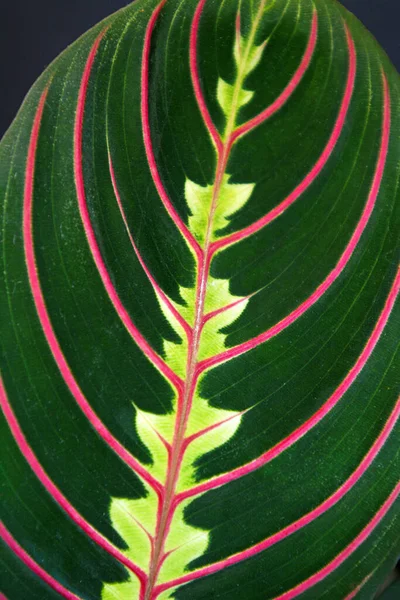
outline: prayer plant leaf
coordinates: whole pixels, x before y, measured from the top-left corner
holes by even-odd
[[[359,22],[333,0],[139,0],[103,21],[64,52],[33,87],[0,146],[1,247],[1,407],[2,473],[0,598],[10,600],[49,600],[61,597],[77,600],[266,600],[371,598],[390,570],[400,549],[399,500],[399,259],[400,79],[386,56]]]

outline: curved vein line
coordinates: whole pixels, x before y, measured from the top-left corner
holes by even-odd
[[[135,325],[122,302],[114,285],[102,255],[98,244],[88,208],[83,173],[83,156],[82,151],[84,115],[87,94],[91,72],[98,49],[105,32],[104,30],[97,38],[91,50],[86,63],[79,92],[76,114],[74,133],[74,164],[75,182],[79,209],[88,244],[98,271],[108,295],[120,319],[135,342],[144,354],[171,383],[180,392],[183,382],[157,353],[153,349]]]
[[[145,481],[160,495],[162,491],[162,486],[119,442],[106,427],[93,410],[76,381],[62,351],[52,325],[45,302],[37,270],[33,238],[33,190],[36,153],[41,122],[48,91],[47,88],[42,94],[35,117],[30,140],[26,167],[23,214],[23,235],[25,259],[27,268],[29,283],[36,310],[45,338],[60,372],[72,396],[94,429],[113,451],[139,476]]]
[[[157,163],[155,158],[151,134],[149,110],[149,68],[152,36],[156,22],[162,9],[167,1],[162,0],[153,13],[149,22],[146,32],[144,43],[142,58],[141,85],[141,113],[143,134],[143,138],[148,162],[152,178],[161,200],[170,217],[183,236],[195,253],[198,260],[201,257],[203,252],[199,244],[182,219],[173,205],[165,188],[158,170]]]
[[[383,130],[380,150],[372,184],[366,205],[355,230],[346,248],[336,266],[318,287],[312,295],[281,321],[263,333],[248,341],[202,361],[198,366],[198,374],[211,367],[239,356],[255,348],[278,334],[292,324],[315,304],[329,289],[342,273],[350,260],[371,217],[379,193],[387,158],[390,133],[391,110],[388,83],[386,77],[382,73],[384,85],[384,103]]]
[[[243,303],[248,301],[252,295],[248,295],[250,296],[241,297],[237,300],[229,304],[208,313],[203,317],[202,326],[203,326],[210,320],[230,310]]]
[[[357,378],[366,364],[381,337],[387,323],[400,290],[400,268],[399,268],[382,312],[359,358],[336,390],[317,412],[289,435],[258,458],[243,466],[194,487],[179,494],[179,502],[191,497],[228,483],[246,475],[270,462],[293,445],[320,422],[335,407]]]
[[[162,301],[184,330],[189,340],[192,333],[192,329],[186,320],[181,315],[161,288],[151,273],[140,253],[131,233],[129,227],[118,189],[113,164],[110,153],[109,154],[109,168],[114,192],[116,199],[124,224],[127,233],[133,249],[141,266],[152,286],[156,294]]]
[[[274,598],[273,600],[290,600],[298,596],[322,581],[339,567],[362,545],[380,524],[398,498],[400,493],[400,483],[398,483],[386,501],[368,524],[354,540],[339,554],[327,565],[322,569],[292,589]]]
[[[230,245],[238,242],[254,234],[277,218],[301,196],[303,195],[314,182],[326,165],[333,152],[342,133],[347,117],[353,95],[356,73],[356,55],[355,44],[347,25],[345,25],[346,36],[349,55],[349,65],[346,85],[344,94],[336,122],[327,144],[314,166],[300,184],[277,206],[253,224],[239,231],[220,239],[213,243],[213,251],[214,253]]]
[[[351,593],[346,596],[344,600],[353,600],[362,589],[368,582],[371,578],[375,572],[374,570],[374,572],[366,577]]]
[[[239,59],[239,63],[241,59],[241,46],[240,42],[241,34],[241,14],[240,12],[241,8],[241,4],[239,3],[236,17],[235,26],[235,42],[237,55]]]
[[[234,141],[248,133],[263,123],[283,107],[298,87],[309,67],[314,55],[318,34],[318,17],[316,9],[314,8],[311,28],[307,46],[300,64],[297,70],[287,86],[277,99],[268,107],[258,115],[237,128],[234,132],[232,137]]]
[[[36,563],[33,559],[18,543],[5,526],[1,520],[0,523],[0,536],[6,544],[29,569],[33,572],[51,588],[67,600],[84,600],[70,591],[62,585],[41,567]]]
[[[145,573],[136,565],[131,561],[92,526],[84,518],[73,506],[49,477],[40,463],[26,439],[8,399],[2,378],[0,377],[0,405],[16,444],[37,478],[41,483],[52,498],[65,512],[78,527],[87,534],[90,539],[133,572],[143,584],[146,578]]]
[[[197,440],[205,435],[226,424],[235,419],[239,418],[248,411],[242,411],[235,414],[209,426],[194,433],[185,438],[184,445],[184,450],[186,450],[189,445],[193,442]]]
[[[317,507],[296,521],[257,544],[228,558],[188,574],[179,579],[168,582],[168,588],[216,573],[221,570],[248,559],[260,553],[283,540],[308,525],[334,506],[349,492],[350,492],[372,464],[384,446],[396,425],[400,416],[400,396],[395,406],[384,427],[371,448],[357,468],[341,487],[333,494]],[[165,586],[162,591],[167,588]]]
[[[193,21],[192,22],[190,36],[190,50],[189,52],[190,68],[191,77],[196,99],[204,123],[215,145],[218,152],[222,152],[223,148],[223,143],[220,135],[212,119],[205,100],[201,84],[198,65],[197,55],[198,35],[200,22],[204,7],[207,0],[200,0],[196,9]]]

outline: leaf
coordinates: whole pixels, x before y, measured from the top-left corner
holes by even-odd
[[[394,600],[397,598],[400,591],[400,582],[398,581],[397,581],[388,588],[381,596],[382,600]]]
[[[336,2],[303,0],[138,0],[101,23],[64,52],[35,84],[0,146],[1,245],[1,367],[0,392],[2,450],[1,566],[0,599],[146,600],[223,598],[261,600],[368,598],[380,587],[399,552],[399,302],[400,274],[398,260],[400,149],[399,78],[386,56],[360,24]]]

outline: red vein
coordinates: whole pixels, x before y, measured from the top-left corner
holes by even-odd
[[[4,524],[0,520],[0,536],[3,540],[25,565],[50,587],[64,598],[68,600],[82,600],[81,598],[70,591],[62,585],[34,561],[18,543],[13,537]]]
[[[213,247],[213,253],[227,246],[242,240],[257,232],[278,217],[300,197],[314,182],[324,168],[332,154],[341,135],[344,127],[354,90],[356,71],[356,52],[354,43],[349,30],[346,25],[346,33],[349,55],[349,65],[346,85],[344,94],[337,119],[329,140],[321,155],[314,166],[304,179],[289,195],[286,199],[260,219],[251,225],[241,230],[214,242]]]
[[[369,575],[362,581],[360,585],[358,585],[349,595],[348,594],[344,600],[351,600],[357,596],[357,595],[369,581],[375,572],[375,570],[373,573]]]
[[[76,510],[50,478],[43,468],[26,439],[23,433],[13,410],[8,399],[1,376],[0,377],[0,405],[15,441],[22,454],[38,479],[57,504],[62,508],[75,524],[87,534],[90,539],[131,570],[139,579],[144,584],[146,577],[145,573],[114,546],[86,521],[82,515]]]
[[[71,394],[95,430],[114,452],[159,494],[162,492],[162,485],[118,442],[92,409],[77,383],[65,358],[53,329],[43,295],[37,270],[33,238],[33,189],[36,154],[41,122],[48,91],[47,88],[42,94],[35,117],[30,140],[27,159],[25,179],[23,225],[24,249],[30,287],[38,316],[46,339],[54,359]]]
[[[383,130],[380,151],[374,176],[367,202],[356,228],[347,246],[335,268],[331,271],[327,278],[320,284],[313,294],[285,318],[265,332],[248,341],[202,361],[198,366],[199,374],[211,367],[241,355],[251,350],[280,333],[300,317],[318,301],[340,276],[350,260],[371,217],[379,193],[387,158],[389,144],[391,112],[389,91],[386,77],[383,74],[384,88],[384,105]]]
[[[313,575],[291,590],[274,598],[273,600],[290,600],[298,596],[325,579],[329,575],[335,571],[342,564],[362,545],[380,524],[398,498],[400,493],[400,483],[398,483],[386,501],[368,524],[354,540],[339,554],[331,562],[318,572]]]
[[[262,552],[285,539],[311,523],[321,516],[335,505],[350,491],[351,491],[372,464],[384,446],[395,427],[400,417],[400,397],[397,402],[383,429],[373,445],[358,467],[341,487],[321,504],[313,510],[296,521],[259,543],[247,549],[211,565],[190,573],[180,578],[162,585],[159,589],[160,592],[175,586],[203,577],[210,575],[238,563],[248,559]]]
[[[153,181],[160,197],[168,213],[175,224],[195,253],[198,259],[202,256],[202,251],[199,244],[182,219],[173,205],[165,188],[158,170],[154,152],[151,134],[149,111],[149,72],[152,34],[157,20],[166,0],[162,0],[153,13],[148,25],[145,38],[142,59],[141,88],[141,112],[143,132],[143,137],[147,158]]]
[[[76,115],[74,138],[74,167],[76,188],[79,208],[88,243],[99,274],[110,299],[120,319],[133,339],[145,355],[174,386],[179,392],[182,387],[182,381],[176,374],[153,349],[134,324],[128,312],[120,299],[103,258],[96,238],[87,203],[84,180],[82,151],[84,115],[87,94],[91,72],[98,49],[105,32],[104,30],[97,38],[89,54],[85,67],[79,92]]]
[[[235,28],[235,40],[237,55],[240,62],[241,46],[241,23],[240,4],[239,6],[236,17]],[[197,43],[196,46],[197,48]]]
[[[114,192],[123,221],[133,249],[140,264],[147,277],[152,285],[155,292],[160,298],[184,330],[189,340],[192,334],[192,329],[190,326],[163,291],[151,273],[142,257],[130,231],[126,216],[119,193],[112,161],[110,154],[109,155],[109,168]]]
[[[148,418],[147,419],[146,413],[142,412],[141,415],[144,420],[145,420],[147,425],[153,432],[158,438],[161,443],[163,444],[169,454],[170,450],[171,452],[171,445],[164,437],[160,432],[159,433]]]
[[[330,413],[357,378],[366,364],[377,344],[385,328],[400,290],[400,268],[399,268],[386,303],[373,331],[357,361],[335,391],[319,410],[299,427],[284,439],[258,458],[243,466],[180,493],[178,499],[179,503],[188,498],[210,490],[235,480],[263,466],[274,459],[294,444],[319,423],[326,415]]]
[[[246,134],[263,123],[283,107],[296,90],[303,78],[309,67],[313,57],[317,41],[318,27],[317,11],[314,9],[310,34],[306,49],[300,64],[297,70],[288,85],[277,99],[268,107],[258,115],[237,128],[233,134],[233,141]]]
[[[185,438],[184,450],[193,442],[202,437],[208,433],[228,423],[233,420],[241,417],[247,411],[242,411],[224,419],[207,427],[196,432],[189,436]]]
[[[134,514],[124,508],[123,509],[123,510],[136,524],[145,534],[148,539],[150,543],[151,549],[153,549],[154,541],[154,537],[135,516]],[[144,574],[144,580],[141,582],[143,583],[147,580],[147,576],[148,575]]]
[[[203,326],[210,320],[223,313],[243,303],[248,301],[251,297],[251,295],[244,297],[242,297],[228,305],[222,307],[211,312],[210,312],[203,317]]]
[[[218,152],[222,152],[223,144],[219,133],[213,122],[204,97],[200,78],[197,58],[198,36],[200,21],[206,0],[201,0],[198,4],[192,24],[190,38],[190,68],[192,81],[196,99],[205,125],[211,137],[214,142]]]

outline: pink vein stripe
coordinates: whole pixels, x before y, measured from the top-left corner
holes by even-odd
[[[332,495],[319,506],[301,518],[259,543],[226,559],[188,574],[176,580],[166,583],[162,590],[199,578],[207,576],[250,558],[260,553],[283,540],[308,525],[334,506],[350,491],[361,478],[372,464],[384,446],[396,425],[400,416],[400,398],[398,398],[396,405],[380,434],[371,448],[358,467],[342,486]]]
[[[191,27],[190,44],[190,67],[192,82],[197,103],[206,127],[211,137],[214,142],[218,152],[222,152],[223,148],[223,144],[219,133],[213,122],[204,98],[199,72],[197,57],[198,35],[200,22],[206,0],[201,0],[198,4]]]
[[[88,208],[84,183],[82,145],[84,117],[86,98],[91,72],[98,49],[105,32],[104,30],[96,40],[89,55],[84,71],[78,99],[75,124],[74,157],[74,163],[75,179],[79,208],[87,239],[94,260],[104,286],[119,317],[135,342],[146,356],[174,386],[177,390],[181,390],[183,382],[165,362],[153,349],[134,324],[129,314],[120,299],[102,256],[91,220]]]
[[[153,287],[153,289],[184,330],[189,339],[193,331],[187,322],[175,307],[167,296],[163,291],[151,273],[142,257],[130,231],[126,216],[119,193],[112,160],[109,153],[109,168],[114,192],[124,225],[133,249],[142,268]]]
[[[144,581],[146,576],[142,570],[131,561],[98,532],[95,528],[91,526],[71,504],[49,477],[43,468],[26,439],[21,429],[7,397],[2,379],[0,376],[0,405],[18,447],[29,465],[36,476],[53,499],[67,514],[75,524],[87,534],[90,539],[127,567],[138,577],[140,581]]]
[[[179,215],[172,203],[165,188],[158,170],[157,163],[155,158],[151,134],[149,111],[149,68],[152,36],[155,25],[166,0],[162,0],[153,13],[147,27],[145,38],[142,59],[141,88],[141,112],[143,133],[143,137],[147,158],[153,181],[161,200],[169,215],[198,258],[202,256],[203,252],[199,244]]]
[[[299,85],[308,69],[312,60],[314,54],[317,41],[318,31],[318,17],[317,12],[314,8],[310,35],[306,49],[300,64],[297,70],[288,85],[277,99],[268,107],[257,116],[237,128],[233,134],[233,141],[246,134],[263,123],[283,107],[292,95]]]
[[[50,587],[60,595],[68,600],[82,600],[80,597],[74,594],[63,586],[32,559],[18,543],[13,537],[1,521],[0,522],[0,536],[3,540],[25,565]]]
[[[212,251],[215,252],[227,246],[240,241],[254,234],[277,218],[301,196],[302,196],[314,182],[326,165],[333,152],[342,133],[347,117],[354,91],[354,87],[356,74],[356,66],[357,62],[355,46],[350,32],[346,24],[345,26],[349,57],[349,65],[345,90],[337,119],[328,142],[321,155],[311,170],[301,183],[292,191],[286,199],[260,219],[251,225],[239,231],[220,239],[213,243]]]
[[[45,336],[53,357],[70,392],[80,408],[96,431],[115,453],[154,489],[161,494],[162,486],[116,439],[105,426],[93,410],[78,385],[64,356],[52,326],[43,295],[36,266],[32,226],[33,208],[33,182],[37,147],[41,122],[48,91],[46,89],[42,94],[33,125],[29,147],[26,168],[24,198],[23,231],[25,256],[30,286],[37,313]]]
[[[316,413],[284,439],[258,458],[243,466],[194,487],[179,494],[179,501],[210,490],[235,480],[263,466],[274,459],[293,445],[318,424],[335,407],[357,378],[366,364],[377,344],[385,328],[400,290],[400,268],[399,268],[383,310],[374,329],[357,361],[335,391]]]
[[[203,317],[202,324],[203,326],[210,320],[216,317],[221,314],[226,312],[243,303],[248,301],[251,297],[251,295],[244,297],[242,297],[228,305],[226,305],[220,308],[215,310],[208,313]]]
[[[360,585],[359,585],[343,600],[351,600],[357,596],[360,591],[361,591],[371,578],[375,572],[374,570],[374,572],[363,580]]]
[[[345,250],[336,266],[308,299],[306,300],[285,318],[265,332],[246,342],[225,351],[218,355],[202,361],[198,366],[198,371],[202,372],[211,367],[236,357],[254,348],[275,336],[292,324],[315,304],[329,289],[341,274],[349,262],[372,215],[380,189],[387,158],[390,134],[391,109],[388,82],[383,74],[384,86],[384,108],[382,140],[372,186],[363,212],[355,230]]]
[[[398,498],[400,491],[400,483],[398,483],[386,501],[366,527],[361,532],[339,555],[321,570],[291,590],[274,598],[273,600],[290,600],[298,596],[322,581],[344,563],[368,538],[380,524]]]

